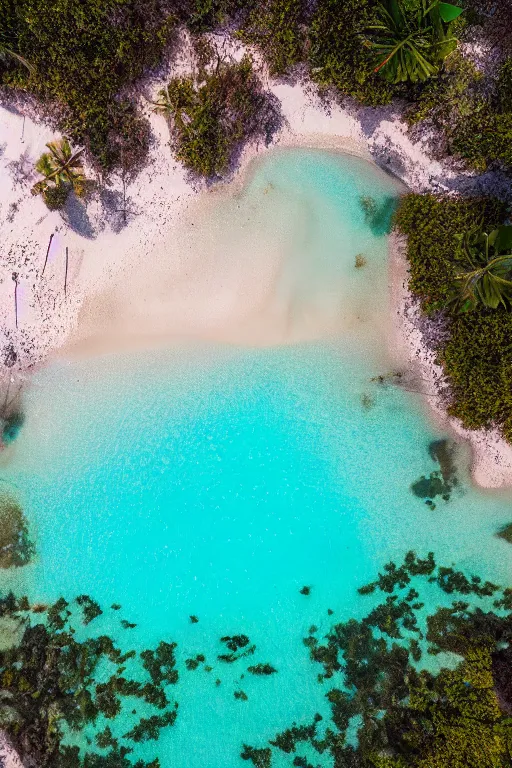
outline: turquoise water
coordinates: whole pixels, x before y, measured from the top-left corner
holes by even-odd
[[[183,673],[175,693],[180,705],[176,724],[139,752],[141,756],[159,755],[163,768],[241,768],[241,743],[260,745],[292,722],[309,722],[313,713],[324,710],[322,690],[302,642],[312,624],[327,629],[329,607],[337,620],[363,614],[368,604],[355,593],[389,558],[401,559],[406,550],[434,551],[439,560],[509,584],[512,548],[493,534],[512,519],[511,495],[483,494],[468,483],[466,451],[457,452],[461,487],[432,511],[410,491],[411,483],[438,468],[428,453],[429,442],[442,436],[429,423],[417,395],[370,380],[388,371],[382,323],[316,342],[255,349],[207,344],[183,345],[163,350],[53,364],[36,375],[26,396],[26,423],[2,466],[2,477],[16,487],[24,503],[38,555],[32,566],[2,574],[2,582],[41,601],[87,593],[107,608],[112,602],[123,604],[123,617],[138,624],[135,630],[119,630],[117,615],[108,611],[91,626],[127,637],[126,643],[141,649],[162,639],[177,641],[180,661],[203,652],[214,670]],[[294,271],[294,306],[307,306],[307,276],[315,273],[314,303],[324,294],[332,301],[334,276],[344,275],[346,294],[387,314],[386,238],[378,228],[371,232],[358,198],[370,193],[380,205],[396,192],[396,184],[360,160],[310,152],[280,153],[258,167],[245,193],[249,200],[272,180],[287,200],[301,198],[313,227],[294,242],[285,269]],[[258,651],[248,662],[229,666],[217,661],[221,635],[248,634]],[[279,672],[269,678],[240,677],[249,663],[270,662]],[[370,263],[362,271],[354,270],[354,256],[363,249]],[[233,691],[242,688],[249,700],[234,700]],[[309,597],[299,594],[304,584],[312,588]],[[340,231],[350,232],[340,248]],[[272,226],[272,207],[269,203],[268,226]]]

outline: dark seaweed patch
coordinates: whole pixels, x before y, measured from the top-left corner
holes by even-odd
[[[499,537],[512,544],[512,522],[499,530],[496,535]]]
[[[221,637],[221,642],[225,644],[227,649],[228,649],[232,652],[218,655],[218,659],[226,663],[233,663],[244,657],[254,654],[256,647],[253,643],[251,646],[249,637],[243,634],[238,635],[228,636]]]
[[[29,538],[27,522],[20,505],[16,500],[8,496],[3,496],[0,500],[0,568],[20,567],[28,564],[34,555],[35,549]]]
[[[364,214],[366,223],[374,236],[382,236],[390,233],[392,226],[392,219],[397,206],[398,201],[396,197],[388,196],[379,204],[375,199],[370,196],[362,196],[359,201]]]
[[[446,439],[434,440],[429,444],[428,451],[431,458],[439,464],[439,470],[432,471],[429,476],[422,476],[410,486],[414,495],[424,500],[431,509],[436,509],[432,499],[440,497],[446,502],[450,500],[452,492],[459,484],[457,473],[457,467],[454,460],[454,454],[457,446],[451,441]]]
[[[247,670],[250,674],[258,676],[266,676],[271,675],[277,673],[277,671],[274,667],[267,663],[260,663],[256,665],[249,666]]]
[[[2,432],[2,441],[6,444],[13,442],[17,437],[24,423],[24,415],[20,412],[15,412],[7,417],[5,420]]]

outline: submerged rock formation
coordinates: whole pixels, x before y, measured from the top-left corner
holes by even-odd
[[[28,525],[22,509],[18,501],[8,494],[4,493],[0,495],[0,568],[20,567],[28,564],[34,553],[34,548],[28,536]]]

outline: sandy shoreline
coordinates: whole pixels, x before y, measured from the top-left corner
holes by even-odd
[[[155,137],[148,163],[127,190],[127,222],[121,213],[121,180],[116,178],[84,208],[72,202],[63,214],[48,211],[41,199],[30,196],[33,164],[54,134],[45,126],[0,107],[0,145],[5,145],[0,156],[0,172],[7,181],[0,190],[2,252],[0,259],[0,361],[4,377],[25,376],[61,348],[77,325],[83,304],[121,272],[134,253],[148,253],[148,245],[180,223],[205,185],[192,181],[171,154],[167,125],[164,119],[145,108]],[[308,147],[350,153],[372,161],[395,176],[414,192],[486,189],[494,179],[455,171],[447,164],[431,160],[424,144],[412,142],[395,106],[377,109],[324,105],[311,89],[299,83],[294,85],[268,80],[263,70],[262,77],[280,102],[285,125],[269,148],[260,143],[247,146],[230,181],[230,190],[240,188],[254,161],[275,148]],[[392,352],[407,366],[420,373],[428,389],[436,392],[442,377],[422,336],[417,310],[407,289],[406,260],[397,237],[391,241],[391,287],[395,329],[391,336]],[[473,478],[480,486],[497,488],[512,485],[512,448],[494,433],[467,432],[445,417],[441,395],[427,397],[433,418],[471,443],[473,454]],[[67,247],[69,255],[68,291],[64,296],[64,255]],[[155,93],[168,78],[168,74],[150,84],[150,92]],[[244,51],[241,45],[233,44],[233,53],[238,59]],[[53,239],[43,276],[45,257],[51,235]],[[18,304],[17,319],[14,310],[14,290]]]

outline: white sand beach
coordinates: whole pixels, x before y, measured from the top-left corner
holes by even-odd
[[[53,355],[102,350],[102,327],[105,346],[126,343],[126,318],[133,314],[134,300],[145,319],[143,330],[138,326],[135,312],[133,332],[144,342],[151,336],[212,339],[228,342],[280,343],[298,340],[302,334],[286,339],[281,331],[273,334],[272,313],[264,329],[253,320],[266,299],[266,287],[272,284],[272,258],[258,264],[258,280],[251,274],[242,275],[233,260],[217,270],[214,251],[200,267],[181,257],[179,247],[171,251],[157,247],[166,238],[180,240],[199,193],[213,197],[224,193],[225,183],[211,187],[190,179],[169,148],[169,129],[163,117],[154,113],[141,95],[141,102],[151,124],[154,140],[146,167],[127,188],[124,201],[122,179],[113,177],[86,206],[70,199],[63,213],[48,211],[41,198],[29,194],[35,179],[33,165],[55,133],[43,124],[12,109],[0,108],[0,231],[2,246],[0,257],[0,364],[5,378],[24,376]],[[277,147],[303,146],[348,152],[373,161],[396,176],[413,191],[454,191],[473,187],[476,177],[447,163],[432,161],[425,144],[412,142],[395,107],[374,109],[323,103],[311,86],[272,81],[260,62],[261,77],[280,102],[285,124],[270,146],[253,143],[247,146],[229,183],[237,191],[252,161]],[[423,340],[415,304],[407,290],[406,264],[402,248],[395,237],[392,241],[390,274],[395,330],[390,336],[391,347],[403,364],[418,370],[432,392],[426,399],[433,415],[470,442],[473,449],[473,478],[482,487],[499,487],[512,484],[512,448],[494,433],[469,433],[445,418],[442,397],[435,396],[441,374]],[[154,96],[170,76],[166,71],[141,87],[147,95]],[[174,290],[174,302],[154,302],[148,312],[147,296],[154,296],[157,283],[160,291]],[[193,65],[186,44],[179,69],[186,72]],[[241,44],[230,43],[230,55],[240,59],[245,50]],[[108,293],[122,278],[127,290]],[[493,183],[492,176],[477,179],[481,188]]]

